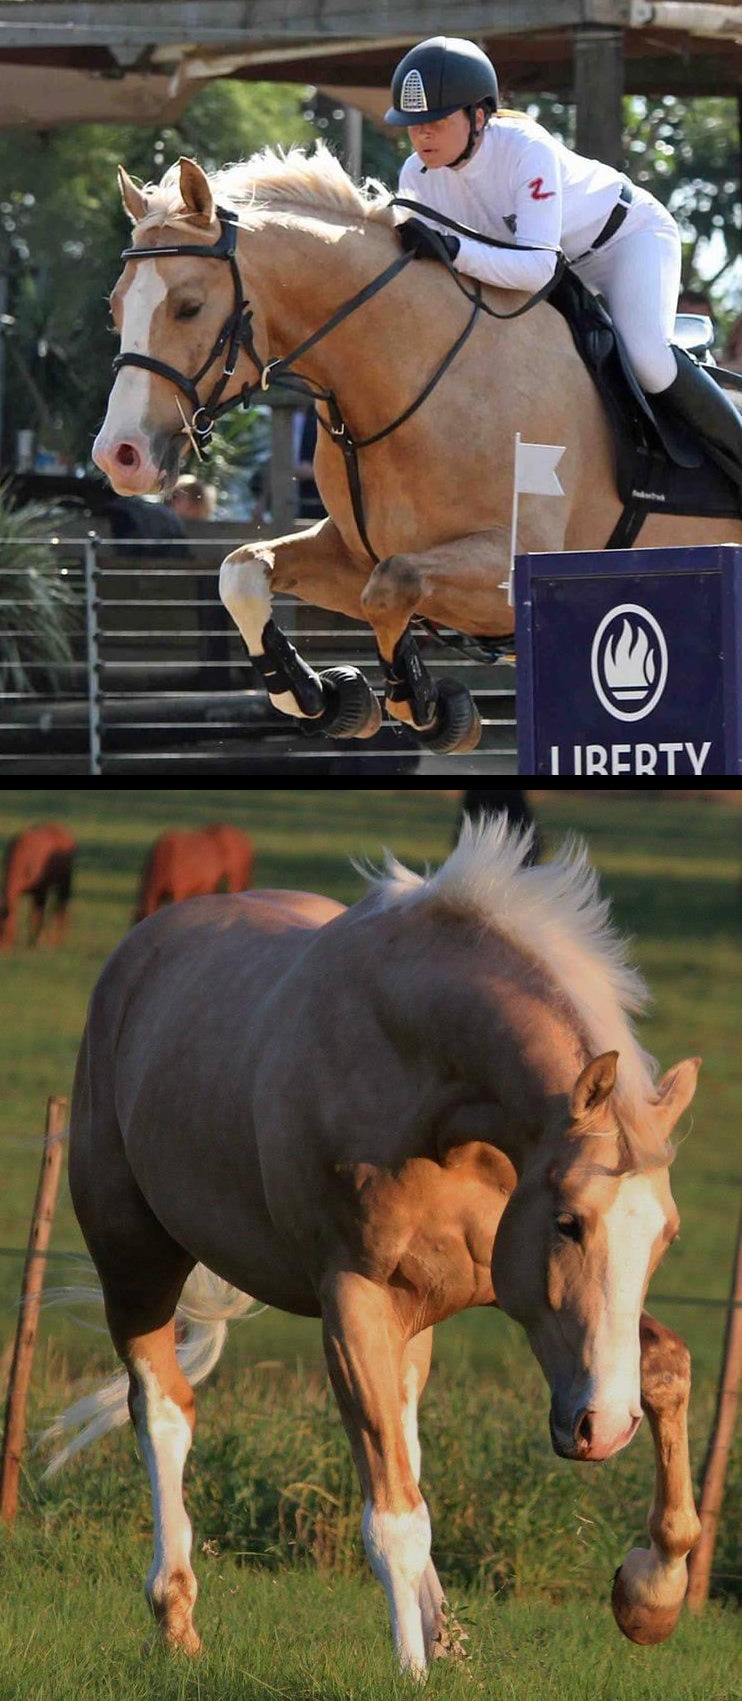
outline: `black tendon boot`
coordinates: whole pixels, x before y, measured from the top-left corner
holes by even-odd
[[[659,394],[658,399],[667,404],[698,433],[711,457],[735,484],[742,497],[742,416],[717,383],[699,363],[683,349],[673,346],[678,374],[671,385]]]

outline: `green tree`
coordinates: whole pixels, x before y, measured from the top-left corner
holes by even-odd
[[[144,181],[156,180],[181,153],[198,157],[208,170],[248,155],[267,143],[309,142],[314,132],[302,115],[303,88],[293,85],[251,84],[224,81],[207,85],[198,93],[175,126],[156,129],[127,126],[84,125],[26,137],[20,153],[17,131],[0,132],[0,268],[9,273],[8,313],[15,321],[6,343],[6,420],[13,421],[13,431],[27,427],[41,430],[45,443],[84,463],[106,406],[114,347],[107,333],[106,298],[120,270],[119,253],[130,232],[115,183],[118,162]],[[10,459],[13,445],[5,442],[5,456]]]

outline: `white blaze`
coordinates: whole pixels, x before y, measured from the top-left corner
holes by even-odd
[[[591,1363],[592,1373],[587,1407],[601,1413],[640,1414],[640,1375],[639,1322],[651,1248],[665,1221],[664,1212],[646,1175],[625,1177],[620,1183],[615,1201],[603,1217],[607,1246],[602,1313],[594,1336]]]
[[[149,353],[150,328],[155,310],[165,299],[167,292],[166,282],[158,272],[155,260],[135,264],[135,275],[123,299],[121,352],[144,354]],[[125,365],[118,373],[110,398],[105,422],[100,435],[101,439],[124,439],[134,430],[142,431],[148,408],[151,376],[148,371]]]

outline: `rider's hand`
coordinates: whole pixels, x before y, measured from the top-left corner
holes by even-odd
[[[444,235],[432,229],[423,222],[413,216],[398,226],[397,231],[402,248],[406,251],[414,253],[416,258],[425,257],[445,262],[454,260],[459,250],[460,240],[452,234]]]

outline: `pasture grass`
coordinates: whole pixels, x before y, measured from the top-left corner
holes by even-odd
[[[149,1559],[144,1542],[92,1533],[87,1543],[51,1545],[20,1530],[8,1545],[4,1567],[6,1587],[0,1625],[0,1701],[330,1701],[410,1701],[421,1689],[395,1669],[382,1593],[372,1580],[300,1569],[271,1575],[217,1554],[200,1557],[196,1621],[205,1643],[193,1661],[157,1646],[146,1607],[132,1580],[144,1574]],[[451,1602],[468,1635],[466,1662],[436,1661],[423,1692],[434,1701],[615,1701],[733,1701],[736,1639],[733,1612],[713,1604],[700,1619],[684,1615],[671,1641],[656,1648],[636,1648],[618,1635],[607,1604],[567,1599],[556,1606],[543,1599],[506,1598],[491,1591],[471,1590]]]
[[[198,1423],[186,1481],[207,1651],[193,1664],[139,1652],[150,1631],[140,1587],[149,1565],[151,1517],[146,1478],[127,1429],[107,1439],[44,1485],[39,1454],[26,1454],[18,1528],[0,1540],[2,1593],[0,1701],[172,1698],[404,1696],[414,1691],[393,1671],[383,1597],[367,1573],[360,1538],[360,1500],[340,1419],[324,1378],[319,1324],[269,1310],[233,1328],[220,1365],[198,1394]],[[437,1329],[432,1376],[422,1405],[423,1485],[433,1518],[434,1556],[447,1590],[473,1619],[471,1679],[440,1662],[428,1690],[502,1697],[627,1698],[731,1698],[733,1620],[727,1607],[742,1570],[734,1545],[736,1475],[730,1471],[715,1561],[714,1600],[702,1620],[686,1620],[666,1648],[637,1650],[618,1636],[606,1605],[612,1571],[634,1542],[642,1542],[654,1468],[645,1424],[629,1450],[594,1471],[555,1459],[547,1437],[548,1392],[520,1330],[500,1314],[475,1311]],[[80,853],[69,943],[59,952],[22,948],[0,960],[0,1156],[0,1392],[9,1360],[21,1260],[36,1183],[46,1095],[68,1091],[89,991],[129,921],[145,850],[163,828],[221,819],[252,830],[258,847],[256,883],[318,889],[351,902],[364,888],[348,857],[379,859],[385,844],[417,868],[446,854],[452,834],[455,794],[438,791],[132,791],[30,790],[0,796],[0,841],[31,819],[61,818],[77,833]],[[683,1306],[673,1296],[724,1297],[728,1288],[735,1224],[738,1165],[740,972],[738,838],[742,812],[705,799],[614,793],[554,792],[537,802],[547,855],[570,829],[585,832],[620,929],[635,936],[635,955],[656,996],[640,1035],[665,1068],[685,1054],[703,1054],[704,1070],[672,1175],[683,1235],[656,1275],[651,1310],[687,1338],[695,1360],[690,1451],[698,1474],[711,1419],[723,1326],[723,1307]],[[115,1365],[108,1337],[84,1327],[95,1315],[79,1308],[44,1312],[32,1386],[31,1425],[34,1430]],[[80,1251],[81,1241],[64,1182],[54,1228],[50,1284],[80,1279],[58,1254]]]

